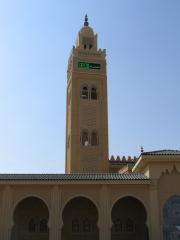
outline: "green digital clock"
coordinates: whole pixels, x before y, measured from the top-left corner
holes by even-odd
[[[82,62],[78,62],[78,67],[84,69],[100,69],[101,67],[101,65],[96,63],[92,63]]]

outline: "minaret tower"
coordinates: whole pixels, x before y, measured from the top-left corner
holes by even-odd
[[[97,48],[97,34],[94,34],[93,29],[89,25],[87,15],[85,17],[84,25],[80,30],[77,37],[76,43],[71,52],[68,63],[67,80],[67,105],[66,128],[66,173],[83,173],[108,172],[108,125],[107,102],[107,88],[106,65],[106,51]]]

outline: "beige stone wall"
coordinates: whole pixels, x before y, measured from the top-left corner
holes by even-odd
[[[151,179],[151,183],[149,187],[149,196],[150,210],[149,214],[150,224],[150,239],[163,239],[163,207],[166,201],[171,197],[175,195],[180,196],[180,188],[179,184],[180,180],[180,155],[146,155],[144,156],[142,155],[137,162],[133,169],[133,172],[142,173]]]
[[[120,199],[127,196],[133,197],[139,200],[145,207],[147,214],[147,224],[149,231],[150,240],[155,240],[153,239],[162,240],[163,238],[162,233],[163,217],[162,213],[165,202],[173,195],[180,195],[180,189],[178,184],[180,181],[180,174],[175,170],[172,172],[164,174],[158,179],[151,180],[150,182],[137,181],[95,182],[97,181],[85,182],[72,182],[74,183],[65,182],[62,184],[57,182],[51,183],[45,181],[43,182],[31,182],[5,183],[0,186],[0,213],[1,217],[0,226],[0,239],[5,240],[10,240],[10,235],[13,224],[13,214],[16,207],[23,199],[32,196],[37,197],[43,200],[49,209],[49,220],[50,240],[57,240],[61,239],[61,229],[63,225],[62,216],[63,209],[70,200],[76,197],[85,197],[91,200],[97,208],[99,216],[98,220],[98,224],[100,236],[99,240],[110,240],[110,236],[112,223],[111,218],[111,210],[115,203]]]
[[[129,183],[118,182],[113,184],[108,182],[105,185],[103,182],[99,183],[94,182],[88,183],[87,182],[68,184],[49,184],[45,182],[41,184],[22,183],[5,185],[1,186],[2,191],[0,197],[1,220],[2,218],[0,229],[1,229],[0,234],[1,234],[0,239],[5,240],[10,239],[10,232],[13,225],[13,214],[15,209],[19,202],[28,197],[32,196],[37,197],[43,200],[46,204],[49,210],[50,217],[49,219],[50,235],[50,239],[56,240],[57,239],[61,239],[61,232],[60,230],[62,226],[62,212],[66,204],[72,199],[79,196],[85,197],[91,200],[97,208],[99,215],[98,224],[100,231],[100,239],[110,239],[111,221],[111,211],[112,207],[117,200],[121,198],[126,196],[130,196],[134,197],[138,199],[142,202],[146,209],[148,214],[149,210],[149,195],[148,190],[150,185],[146,183],[139,183],[135,182]]]

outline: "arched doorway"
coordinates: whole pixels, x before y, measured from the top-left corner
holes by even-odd
[[[63,222],[62,236],[62,240],[92,240],[98,240],[99,238],[99,233],[97,225],[98,217],[98,212],[96,207],[93,202],[88,199],[84,197],[76,197],[68,202],[65,207],[62,214]]]
[[[34,197],[28,197],[20,202],[17,206],[14,212],[13,219],[14,217],[14,225],[12,230],[11,239],[12,240],[48,240],[49,238],[49,232],[48,225],[49,213],[48,209],[46,205],[41,199]]]
[[[166,240],[179,240],[180,238],[180,196],[173,196],[164,204],[163,211],[163,218],[164,222],[163,229],[163,239]]]
[[[145,208],[141,202],[135,198],[131,197],[124,197],[116,202],[113,207],[112,210],[111,215],[113,226],[112,224],[111,235],[111,240],[148,240],[148,228],[147,230],[146,222],[147,216]]]

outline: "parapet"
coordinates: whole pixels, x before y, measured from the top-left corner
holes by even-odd
[[[110,162],[114,162],[119,163],[117,162],[122,163],[127,163],[125,164],[131,163],[135,163],[137,161],[137,157],[136,156],[132,157],[131,156],[125,157],[127,156],[121,156],[123,157],[117,156],[116,158],[112,155],[110,159],[109,160]]]
[[[131,173],[132,171],[132,169],[136,162],[138,158],[134,156],[134,157],[129,156],[127,157],[124,156],[120,157],[121,156],[114,157],[113,154],[109,160],[109,172],[127,173]]]

